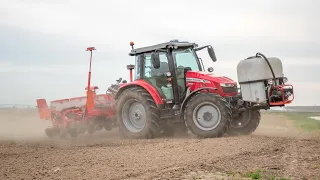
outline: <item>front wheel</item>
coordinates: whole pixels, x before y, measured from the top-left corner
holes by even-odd
[[[198,93],[191,98],[187,104],[185,110],[186,118],[186,122],[188,127],[192,133],[200,137],[205,138],[219,137],[223,136],[228,129],[231,121],[231,109],[227,101],[222,97],[216,94],[210,93]]]
[[[227,134],[231,136],[244,135],[248,135],[254,132],[259,125],[260,123],[261,115],[259,110],[248,110],[246,111],[245,111],[238,116],[234,118],[233,119],[231,123],[230,127],[227,133]]]

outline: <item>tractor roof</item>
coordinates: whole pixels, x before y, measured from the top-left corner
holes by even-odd
[[[181,47],[185,48],[192,47],[196,47],[197,45],[198,44],[187,42],[185,41],[181,42],[177,40],[174,40],[167,42],[151,46],[150,46],[134,49],[133,48],[129,54],[130,56],[134,56],[138,54],[150,52],[161,49],[165,50],[166,49],[170,46],[176,46],[177,48]]]

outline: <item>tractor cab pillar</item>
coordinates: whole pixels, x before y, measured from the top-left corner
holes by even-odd
[[[172,88],[174,99],[174,105],[172,109],[175,110],[179,110],[180,108],[181,101],[180,98],[180,93],[178,84],[177,79],[176,68],[175,63],[173,57],[173,48],[171,47],[170,46],[167,50],[168,63],[170,71],[172,75],[172,79],[171,84],[172,82]]]

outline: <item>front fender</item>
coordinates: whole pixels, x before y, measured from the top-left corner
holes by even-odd
[[[145,89],[150,94],[154,101],[157,105],[163,105],[163,102],[161,97],[159,93],[155,87],[154,87],[150,84],[143,80],[136,80],[136,81],[128,83],[120,87],[116,95],[115,96],[116,101],[122,93],[124,91],[130,88],[135,87],[141,87]]]

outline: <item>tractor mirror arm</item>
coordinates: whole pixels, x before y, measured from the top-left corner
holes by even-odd
[[[205,45],[207,46],[198,47],[200,48],[196,48],[193,50],[197,51],[201,50],[210,46],[211,45]]]
[[[200,48],[195,48],[194,51],[198,51],[203,49],[206,48],[207,48],[208,52],[209,55],[213,62],[216,62],[217,60],[214,50],[211,45],[205,45],[207,46],[198,47]]]

